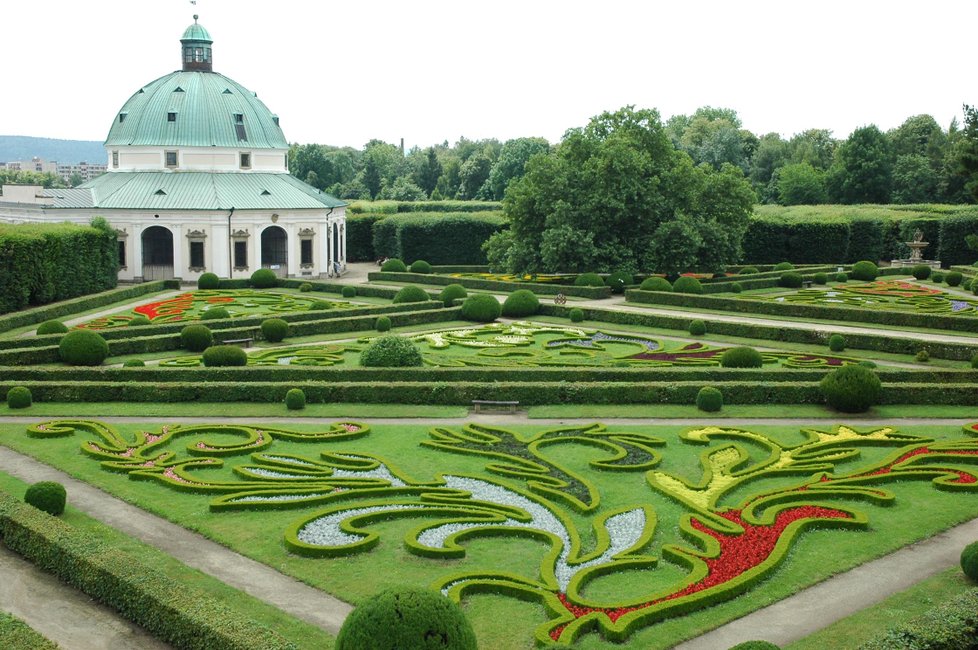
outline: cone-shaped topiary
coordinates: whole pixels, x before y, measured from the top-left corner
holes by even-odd
[[[694,336],[703,336],[706,332],[706,325],[704,321],[699,319],[694,319],[696,320],[691,321],[688,327],[689,333]]]
[[[204,310],[200,316],[201,320],[209,320],[226,319],[231,317],[229,312],[225,307],[217,306]]]
[[[720,411],[723,405],[723,397],[721,391],[714,387],[707,386],[701,388],[698,392],[696,398],[696,405],[699,410],[707,412],[715,412]]]
[[[439,295],[438,299],[442,301],[447,308],[453,306],[454,301],[458,299],[465,299],[468,295],[467,291],[461,284],[449,284],[443,288]]]
[[[836,352],[840,352],[845,350],[846,345],[846,341],[844,336],[840,334],[832,334],[829,339],[828,344],[831,351]]]
[[[247,354],[244,349],[235,345],[217,345],[206,348],[202,354],[202,362],[205,367],[235,367],[247,365]]]
[[[475,294],[465,299],[462,306],[461,314],[464,319],[479,322],[492,322],[500,316],[501,312],[501,306],[497,299],[493,296],[488,294]]]
[[[386,332],[391,330],[392,324],[390,317],[385,315],[382,315],[377,318],[375,322],[375,329],[379,332]]]
[[[91,330],[80,329],[68,332],[61,340],[59,346],[59,353],[62,360],[69,365],[88,366],[99,366],[109,354],[108,344],[98,333]]]
[[[304,391],[297,388],[293,388],[286,392],[285,403],[288,410],[300,410],[304,408],[306,403],[306,397]]]
[[[197,281],[197,286],[199,290],[215,290],[219,288],[220,279],[215,273],[207,272],[200,276]]]
[[[477,644],[473,629],[458,606],[448,598],[436,591],[414,587],[406,587],[385,591],[361,603],[346,619],[336,639],[336,650],[476,650]]]
[[[828,404],[837,410],[848,413],[855,413],[865,411],[878,402],[881,391],[881,382],[874,372],[869,368],[859,365],[847,365],[832,371],[825,376],[820,383],[820,389]]]
[[[575,286],[604,287],[606,282],[596,273],[582,273],[575,278],[574,283]]]
[[[571,321],[576,323],[584,321],[584,313],[582,309],[574,307],[569,312],[569,318]]]
[[[393,299],[393,304],[406,303],[421,302],[430,300],[430,297],[425,290],[415,285],[407,285],[400,289]]]
[[[250,281],[253,287],[261,289],[270,288],[277,286],[279,281],[277,276],[273,270],[266,268],[262,268],[256,270],[251,276]]]
[[[66,491],[63,485],[59,483],[51,481],[41,481],[28,487],[24,499],[26,503],[52,515],[56,516],[61,515],[64,511],[66,503]]]
[[[32,406],[32,393],[27,387],[21,386],[16,386],[9,389],[6,398],[7,404],[10,409],[20,409]]]
[[[126,326],[137,327],[151,325],[151,321],[146,315],[138,314],[130,319]]]
[[[283,319],[272,318],[264,320],[260,325],[263,337],[266,341],[273,342],[280,342],[288,335],[289,329],[289,324]]]
[[[739,368],[760,368],[763,364],[762,354],[753,348],[745,346],[726,349],[722,354],[720,361],[722,367]]]
[[[533,315],[539,311],[540,305],[539,298],[531,291],[526,289],[522,289],[514,292],[508,296],[502,305],[501,310],[502,315],[509,317],[523,317]]]
[[[349,285],[345,285],[341,290],[341,295],[346,298],[354,298],[357,294],[357,290],[355,286]]]
[[[386,335],[373,340],[363,351],[360,357],[360,365],[366,367],[417,367],[423,364],[421,352],[411,340],[394,335]]]
[[[431,265],[427,261],[423,260],[416,260],[411,264],[410,268],[410,272],[414,273],[423,274],[430,274],[432,271]]]
[[[853,266],[848,276],[855,280],[869,282],[875,280],[879,274],[879,269],[877,265],[871,261],[864,260],[856,262]]]
[[[697,278],[685,276],[681,276],[675,280],[672,288],[673,292],[692,294],[702,294],[703,290],[702,285]]]
[[[407,268],[404,262],[397,258],[391,258],[385,261],[381,267],[381,272],[406,272]]]
[[[640,290],[653,291],[673,291],[673,285],[663,277],[655,276],[644,279],[640,286]]]
[[[963,549],[960,558],[960,564],[963,571],[966,576],[973,581],[978,582],[978,541],[969,544]]]
[[[191,324],[183,328],[180,334],[182,347],[190,351],[197,352],[201,352],[213,343],[213,336],[210,329],[206,326],[201,324]]]
[[[36,335],[44,335],[60,333],[67,333],[70,329],[61,322],[56,320],[49,320],[39,325],[36,331]]]

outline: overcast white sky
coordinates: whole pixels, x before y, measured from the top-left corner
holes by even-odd
[[[215,69],[254,91],[278,115],[288,140],[360,147],[372,138],[423,146],[460,138],[542,136],[555,143],[567,128],[584,125],[591,116],[629,104],[659,110],[663,119],[707,105],[735,108],[747,128],[758,134],[775,131],[787,136],[808,128],[827,128],[843,139],[855,128],[874,122],[885,131],[915,114],[930,113],[945,127],[965,103],[978,103],[974,42],[978,4],[972,0],[719,1],[541,0],[349,0],[345,2],[224,0],[59,0],[5,1],[0,6],[0,38],[5,52],[0,101],[0,134],[103,141],[118,108],[141,86],[180,67],[180,37],[196,12],[214,40]]]

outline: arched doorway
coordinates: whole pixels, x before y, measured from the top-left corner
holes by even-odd
[[[261,232],[261,267],[272,269],[280,277],[286,277],[288,268],[288,238],[284,229],[277,226],[270,226]]]
[[[146,281],[172,279],[174,275],[174,261],[173,236],[170,230],[161,226],[151,226],[143,231],[141,236],[142,252],[142,277]]]

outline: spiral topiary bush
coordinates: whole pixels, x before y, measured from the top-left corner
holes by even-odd
[[[423,260],[416,260],[411,264],[410,268],[410,272],[414,273],[423,274],[430,274],[432,271],[432,267],[427,261]]]
[[[932,270],[930,266],[925,264],[919,264],[912,267],[911,271],[911,275],[918,280],[924,280],[930,277]]]
[[[147,326],[152,324],[151,320],[147,316],[139,314],[130,319],[126,326],[132,327],[136,327]]]
[[[753,266],[746,266],[741,268],[738,274],[741,275],[755,274],[759,273],[758,267]]]
[[[351,285],[346,285],[342,287],[341,292],[342,297],[347,298],[354,298],[357,294],[357,288]]]
[[[401,288],[393,299],[393,304],[406,303],[421,302],[430,300],[430,297],[425,290],[415,285],[409,285]]]
[[[202,312],[200,318],[202,320],[211,320],[226,319],[231,317],[229,312],[225,307],[219,306],[212,307]]]
[[[39,325],[36,331],[36,335],[44,335],[60,333],[67,333],[70,329],[61,322],[56,320],[49,320]]]
[[[698,279],[693,277],[681,276],[673,283],[672,291],[677,293],[698,294],[702,294],[703,290],[702,285]]]
[[[200,276],[197,281],[197,288],[200,290],[214,290],[219,288],[220,279],[215,273],[207,272]]]
[[[421,352],[411,340],[394,335],[386,335],[373,340],[363,351],[360,357],[360,365],[366,367],[417,367],[423,364]]]
[[[353,610],[344,623],[336,639],[335,650],[477,650],[477,642],[473,629],[458,606],[448,598],[433,590],[414,587],[405,587],[385,591],[366,600]]]
[[[803,278],[801,274],[793,271],[789,271],[784,273],[779,277],[778,284],[780,287],[789,288],[801,288],[803,283]]]
[[[52,515],[57,516],[64,513],[66,502],[66,491],[63,485],[59,483],[51,481],[43,481],[32,484],[26,491],[24,499],[26,503]]]
[[[95,331],[81,329],[68,332],[61,340],[59,346],[59,353],[61,360],[70,365],[83,366],[100,366],[109,353],[108,343]]]
[[[32,393],[27,387],[21,386],[16,386],[9,389],[7,393],[6,400],[8,408],[13,409],[20,409],[32,406]]]
[[[145,367],[146,365],[144,361],[140,359],[130,359],[123,362],[123,367]]]
[[[954,287],[961,285],[963,278],[962,273],[957,271],[950,271],[945,277],[945,281],[949,286]]]
[[[497,319],[501,313],[501,306],[497,299],[493,296],[488,294],[476,294],[466,298],[462,305],[461,314],[464,319],[479,322],[491,322]]]
[[[201,352],[213,344],[213,336],[210,329],[206,326],[201,324],[192,324],[183,328],[180,334],[182,347],[190,351],[197,352]]]
[[[853,265],[849,275],[852,279],[867,282],[874,281],[879,274],[879,269],[877,265],[871,261],[863,260],[857,262]]]
[[[703,336],[706,332],[706,325],[704,321],[700,319],[696,319],[691,321],[688,327],[689,333],[694,336]]]
[[[390,317],[385,315],[382,315],[377,318],[375,322],[375,329],[379,332],[386,332],[391,330],[392,324]]]
[[[575,278],[574,283],[575,286],[597,287],[604,287],[605,285],[604,281],[601,276],[595,273],[582,273]]]
[[[298,388],[293,388],[286,392],[285,403],[288,410],[300,410],[304,408],[306,403],[306,397],[304,391]]]
[[[794,269],[794,267],[791,263],[786,261],[782,261],[774,266],[773,269],[775,271],[788,271]]]
[[[715,412],[720,411],[723,405],[723,397],[720,390],[714,387],[707,386],[701,388],[698,392],[696,398],[696,405],[699,410],[706,412]]]
[[[381,272],[407,272],[407,267],[403,261],[397,258],[391,258],[385,261],[381,267]]]
[[[962,570],[967,577],[973,581],[978,582],[978,541],[969,544],[963,549],[960,558],[960,563]]]
[[[753,348],[745,346],[730,348],[724,351],[721,356],[720,361],[722,367],[735,368],[760,368],[763,364],[762,354]]]
[[[881,382],[874,372],[869,368],[859,365],[849,365],[833,370],[824,377],[820,383],[820,389],[827,403],[838,411],[849,413],[855,413],[865,411],[878,402],[881,391]]]
[[[846,346],[846,341],[844,336],[840,334],[832,334],[829,338],[828,344],[831,351],[836,352],[840,352],[844,350]]]
[[[278,278],[274,271],[266,268],[257,269],[251,276],[250,281],[253,287],[261,289],[274,287],[278,285]]]
[[[522,289],[514,292],[508,296],[502,305],[501,310],[501,314],[508,317],[523,317],[533,315],[539,311],[540,305],[538,297],[530,290]]]
[[[569,317],[570,321],[576,323],[584,321],[584,313],[582,309],[577,307],[570,309],[569,313]],[[978,355],[976,355],[976,360],[978,360]]]
[[[449,284],[443,288],[439,295],[438,299],[444,303],[445,307],[449,307],[453,306],[455,300],[467,298],[468,294],[467,291],[461,284]]]
[[[247,365],[247,355],[244,349],[235,345],[218,345],[209,347],[202,352],[202,362],[205,367],[239,367]]]
[[[288,335],[289,329],[289,325],[285,320],[276,318],[264,320],[260,326],[263,338],[267,341],[274,343],[282,341]]]
[[[673,285],[663,277],[655,276],[644,279],[640,286],[640,290],[653,291],[673,291]]]

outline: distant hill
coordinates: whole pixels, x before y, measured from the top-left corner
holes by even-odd
[[[104,163],[106,155],[102,141],[94,141],[65,140],[24,136],[12,136],[0,135],[0,162],[17,161],[28,161],[37,156],[47,161],[55,161],[65,164],[73,164],[81,162],[96,163]]]

